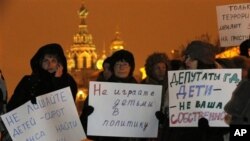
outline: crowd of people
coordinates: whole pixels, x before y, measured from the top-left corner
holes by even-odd
[[[115,52],[109,57],[107,57],[103,64],[103,70],[95,81],[143,84],[162,85],[161,109],[155,113],[155,115],[159,121],[158,138],[137,138],[89,136],[84,140],[107,141],[175,141],[188,140],[211,141],[226,141],[229,132],[228,128],[209,127],[209,121],[205,118],[200,118],[198,122],[197,128],[173,128],[169,127],[169,101],[168,80],[168,71],[173,70],[219,69],[226,68],[238,68],[242,70],[242,80],[232,94],[230,101],[225,105],[224,109],[227,114],[225,117],[225,121],[228,125],[235,124],[250,124],[250,98],[248,95],[248,88],[250,84],[250,38],[240,45],[240,55],[232,58],[222,59],[215,58],[214,46],[207,42],[196,40],[189,43],[183,53],[183,60],[172,60],[163,52],[155,52],[149,55],[145,61],[145,68],[147,76],[144,80],[139,81],[134,77],[135,61],[133,53],[127,50],[120,50]],[[32,101],[32,104],[36,104],[36,97],[65,87],[70,86],[73,98],[76,99],[77,89],[77,85],[74,79],[67,71],[67,62],[61,45],[52,42],[41,47],[31,59],[30,64],[32,71],[31,75],[25,75],[18,84],[15,89],[13,94],[7,103],[7,91],[2,72],[0,72],[0,92],[1,100],[0,105],[1,115],[18,107],[28,101]],[[88,104],[88,97],[86,98],[82,113],[80,117],[85,133],[87,133],[87,121],[88,117],[95,109]],[[1,138],[5,141],[11,141],[11,139],[3,124],[0,124]]]

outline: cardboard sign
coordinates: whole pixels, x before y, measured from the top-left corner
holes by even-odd
[[[72,95],[69,87],[68,87],[37,97],[37,104],[33,104],[29,101],[17,108],[1,116],[2,119],[13,141],[37,141],[35,140],[44,141],[80,141],[86,138],[86,136],[83,129],[78,115],[76,109]]]
[[[90,82],[89,93],[89,105],[94,106],[94,111],[88,118],[88,126],[87,135],[105,136],[128,137],[157,137],[158,129],[158,120],[154,113],[160,110],[162,86],[156,85],[131,84],[125,83],[119,83],[97,82]]]
[[[250,3],[243,3],[241,4],[233,4],[229,5],[219,6],[216,7],[217,13],[217,18],[219,35],[220,43],[222,47],[238,46],[238,45],[244,41],[244,40],[249,39],[250,33]]]
[[[209,126],[224,127],[228,126],[224,121],[225,112],[224,109],[225,104],[231,99],[232,93],[241,79],[241,69],[208,69],[204,70],[189,70],[169,71],[168,75],[169,79],[169,95],[170,127],[198,127],[198,121],[201,117],[205,117],[209,122]]]

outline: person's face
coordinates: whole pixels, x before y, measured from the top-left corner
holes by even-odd
[[[184,64],[185,62],[186,69],[197,69],[198,65],[198,61],[197,60],[192,58],[188,55],[186,58]]]
[[[50,73],[54,73],[57,69],[59,64],[57,58],[55,56],[46,54],[43,59],[42,62],[42,68]]]
[[[156,64],[153,66],[153,74],[156,79],[160,81],[163,80],[164,80],[165,76],[166,76],[166,72],[167,68],[166,69],[166,64],[162,62],[160,62]]]
[[[125,78],[129,76],[129,74],[131,67],[128,62],[124,61],[119,61],[115,63],[114,68],[114,75],[117,77],[121,78]]]
[[[107,80],[111,77],[112,73],[110,70],[110,64],[108,63],[104,63],[103,68],[103,73],[105,80]]]

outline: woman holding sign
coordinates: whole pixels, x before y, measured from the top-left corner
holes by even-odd
[[[135,68],[135,64],[134,57],[132,53],[126,50],[119,50],[112,55],[110,59],[110,69],[112,73],[112,76],[106,81],[109,82],[129,83],[137,83],[137,80],[134,78],[133,73]],[[92,113],[93,111],[93,107],[89,106],[88,103],[88,98],[87,98],[81,117],[81,121],[85,130],[86,133],[87,129],[87,121],[88,115]],[[99,137],[95,136],[95,137],[90,136],[87,138],[93,139],[97,141],[127,141],[131,140],[130,138],[114,137]]]
[[[53,43],[42,46],[32,58],[30,62],[32,73],[31,75],[25,75],[21,80],[15,89],[13,94],[7,105],[7,111],[10,111],[18,107],[31,100],[31,104],[37,104],[36,97],[56,90],[70,86],[73,98],[75,99],[77,91],[77,86],[75,80],[68,74],[67,69],[67,65],[66,58],[60,45],[55,43]],[[12,140],[5,135],[5,141]]]
[[[184,68],[187,69],[213,69],[222,68],[215,60],[215,47],[211,44],[203,41],[195,40],[188,44],[184,53],[185,53]],[[219,141],[223,141],[223,134],[227,133],[227,128],[225,131],[221,128],[213,127],[209,127],[209,121],[205,118],[203,117],[199,119],[198,124],[198,128],[183,127],[173,128],[171,131],[170,135],[169,140],[181,141],[186,140],[194,140]]]
[[[71,91],[74,99],[76,98],[77,88],[76,82],[73,78],[67,71],[67,63],[66,58],[60,45],[55,43],[53,43],[42,46],[33,57],[30,62],[32,73],[31,75],[25,75],[19,83],[16,88],[12,96],[7,105],[7,110],[9,111],[21,105],[30,100],[32,103],[36,103],[36,97],[65,87],[70,86]]]

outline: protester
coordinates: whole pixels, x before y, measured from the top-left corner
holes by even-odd
[[[71,91],[74,99],[76,98],[77,88],[76,82],[73,78],[67,71],[67,65],[66,58],[60,45],[55,43],[53,43],[42,46],[32,58],[30,62],[32,73],[31,75],[25,75],[19,83],[15,89],[13,94],[7,105],[7,110],[9,111],[20,106],[31,99],[32,104],[36,104],[36,97],[65,87],[70,86]]]
[[[250,39],[246,39],[248,40],[244,40],[240,45],[240,54],[241,56],[245,56],[249,58],[250,56]]]
[[[248,90],[250,86],[250,81],[249,79],[250,77],[246,78],[248,79],[242,79],[242,80],[238,85],[236,89],[235,89],[229,102],[225,105],[224,109],[227,114],[227,115],[225,118],[225,122],[230,125],[236,124],[241,125],[245,124],[250,125],[250,98]]]
[[[7,100],[8,93],[7,95],[7,89],[4,77],[2,72],[0,69],[0,114],[2,114],[6,113],[6,109],[7,110],[6,108]]]
[[[110,82],[129,83],[137,83],[137,81],[134,77],[133,74],[135,67],[135,63],[133,54],[129,51],[125,50],[120,50],[115,52],[114,52],[112,56],[111,57],[110,69],[112,73],[112,76],[105,82]],[[82,114],[80,118],[84,128],[85,132],[87,132],[87,119],[90,114],[94,111],[94,108],[88,105],[88,97],[87,100],[85,102]],[[126,141],[133,140],[135,139],[120,137],[113,137],[93,136],[88,136],[89,139],[92,139],[96,141]]]
[[[250,125],[250,97],[248,89],[249,89],[250,85],[250,69],[248,65],[248,69],[244,67],[243,66],[242,73],[246,75],[245,76],[243,75],[241,82],[238,84],[236,88],[232,94],[231,98],[227,103],[224,108],[224,109],[227,114],[225,117],[225,122],[230,125],[237,124],[245,124]],[[247,64],[249,65],[248,62]],[[246,69],[248,70],[243,70]]]
[[[178,141],[189,140],[210,141],[223,141],[223,135],[227,133],[228,132],[227,128],[224,128],[210,127],[207,119],[203,117],[199,119],[198,124],[198,128],[184,127],[173,128],[168,139],[164,139],[167,140],[171,140]],[[214,47],[212,44],[201,41],[195,40],[188,44],[185,51],[185,57],[184,64],[186,69],[210,69],[223,68],[216,62],[215,57]]]
[[[5,113],[6,113],[7,95],[7,89],[4,77],[3,76],[1,69],[0,71],[0,115],[4,114]],[[0,140],[2,139],[2,135],[4,135],[6,131],[6,130],[0,117]]]
[[[148,84],[161,85],[162,87],[162,94],[161,107],[160,114],[165,114],[164,119],[160,120],[161,121],[160,124],[158,138],[153,140],[161,140],[163,135],[165,136],[167,135],[167,133],[162,131],[164,126],[166,128],[163,130],[167,130],[166,127],[168,127],[168,124],[169,123],[168,118],[168,109],[169,103],[168,105],[169,98],[167,89],[168,87],[168,73],[167,73],[169,69],[169,60],[166,54],[164,53],[154,53],[150,55],[149,55],[147,59],[146,58],[145,68],[147,76],[144,80],[141,81],[142,84]],[[167,124],[167,125],[163,125],[166,124]]]
[[[112,58],[110,69],[111,68],[112,75],[108,81],[109,82],[114,82],[131,83],[138,83],[136,79],[134,78],[133,73],[135,68],[135,64],[134,57],[132,53],[126,50],[118,50],[120,51],[117,51],[111,56]]]
[[[235,64],[235,68],[240,68],[242,71],[242,78],[248,78],[248,75],[250,67],[250,58],[248,58],[245,56],[236,56],[232,58],[233,63]]]
[[[103,69],[104,70],[100,72],[96,80],[97,81],[106,81],[111,77],[112,73],[110,69],[111,59],[111,57],[107,57],[104,61],[102,65]]]
[[[185,51],[185,57],[184,64],[186,69],[207,69],[222,68],[215,60],[215,54],[214,47],[212,44],[196,40],[194,41],[193,41],[189,44],[188,45]]]
[[[74,81],[73,77],[70,76],[67,71],[67,65],[65,56],[62,48],[59,44],[55,43],[50,43],[52,44],[47,44],[41,47],[32,58],[30,62],[32,73],[31,75],[25,75],[21,80],[16,87],[12,96],[7,105],[7,111],[10,111],[20,106],[26,102],[31,100],[32,104],[36,104],[36,97],[56,90],[70,86],[71,91],[74,99],[76,98],[77,88],[76,82]],[[6,135],[5,141],[10,141],[9,135]]]

